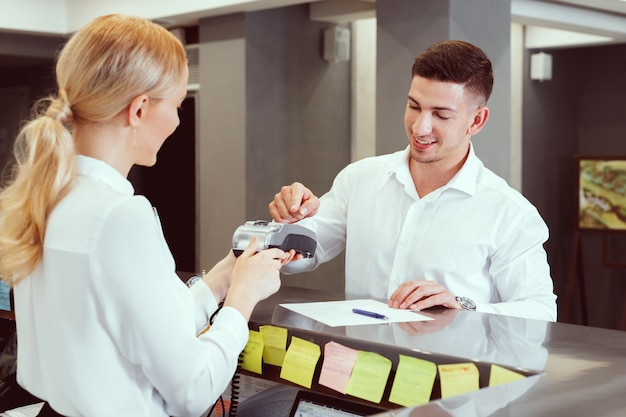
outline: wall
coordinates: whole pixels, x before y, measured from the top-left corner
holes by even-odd
[[[394,152],[407,146],[403,123],[407,94],[411,78],[411,66],[416,55],[432,44],[447,39],[460,39],[474,43],[484,50],[492,62],[495,80],[492,94],[489,100],[490,115],[489,121],[473,141],[477,154],[488,168],[508,181],[511,175],[511,87],[511,44],[510,1],[494,0],[450,0],[434,2],[427,0],[388,0],[377,3],[377,77],[376,152],[380,154]],[[489,10],[490,18],[488,26],[484,24],[484,10]]]
[[[52,60],[43,60],[42,65],[21,67],[9,67],[0,70],[0,95],[2,99],[0,106],[2,114],[0,118],[0,170],[5,166],[10,157],[14,139],[19,130],[20,122],[29,116],[31,108],[36,100],[43,97],[55,87]],[[5,99],[11,100],[7,103]]]
[[[268,204],[280,187],[299,180],[319,196],[329,189],[336,174],[350,162],[350,62],[328,62],[323,59],[323,31],[332,24],[310,21],[308,5],[303,5],[249,13],[247,20],[247,129],[246,177],[247,183],[247,219],[268,219]],[[286,284],[318,288],[343,290],[343,255],[332,262],[321,266],[314,272],[294,275],[283,280]]]
[[[319,196],[328,190],[334,177],[350,160],[350,62],[330,63],[322,59],[322,32],[329,24],[311,21],[308,16],[308,5],[302,5],[203,20],[200,26],[200,57],[201,75],[200,124],[201,170],[199,185],[202,194],[200,218],[203,223],[200,249],[202,262],[210,264],[225,254],[234,230],[246,220],[269,219],[268,204],[281,186],[297,181],[304,183]],[[291,276],[283,281],[287,284],[343,291],[343,261],[342,257],[311,272]]]
[[[529,76],[529,55],[535,51],[528,51],[526,55],[523,117],[523,192],[538,208],[550,228],[551,236],[546,246],[557,293],[560,297],[559,306],[563,305],[566,279],[572,252],[573,225],[575,221],[576,182],[574,159],[576,154],[626,155],[626,107],[623,102],[626,95],[626,45],[613,45],[548,51],[553,56],[553,76],[551,81],[530,81]],[[584,234],[582,241],[584,274],[588,296],[589,324],[598,327],[619,328],[625,301],[626,268],[607,268],[602,265],[602,235]],[[577,292],[575,292],[571,311],[572,321],[580,322],[581,318]],[[624,249],[624,236],[612,238],[613,246]],[[621,260],[626,263],[626,256],[622,251]]]

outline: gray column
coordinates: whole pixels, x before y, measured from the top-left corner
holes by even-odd
[[[198,185],[197,196],[198,227],[197,240],[199,269],[211,267],[219,260],[226,255],[231,246],[233,232],[246,216],[246,74],[244,25],[245,15],[238,14],[206,19],[199,21],[199,73],[200,89],[198,94],[197,125],[197,170]]]
[[[320,196],[329,189],[335,176],[350,160],[350,62],[325,62],[322,49],[323,31],[332,24],[310,20],[308,4],[202,19],[199,25],[199,73],[197,154],[198,176],[198,243],[200,268],[209,268],[228,252],[234,230],[246,220],[269,219],[268,204],[283,185],[299,180]],[[336,290],[343,289],[343,255],[313,272],[290,276],[288,284]]]

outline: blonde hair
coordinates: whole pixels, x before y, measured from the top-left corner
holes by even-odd
[[[23,126],[14,143],[14,164],[9,178],[0,191],[0,277],[11,286],[32,273],[42,258],[47,219],[54,207],[69,192],[75,176],[75,151],[72,132],[74,123],[96,123],[109,120],[125,110],[134,98],[142,93],[160,99],[174,93],[184,75],[187,60],[184,48],[178,39],[163,27],[142,18],[120,15],[108,15],[94,19],[70,38],[58,56],[56,70],[58,92],[40,101],[35,105],[32,118]]]

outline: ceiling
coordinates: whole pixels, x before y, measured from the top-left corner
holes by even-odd
[[[626,0],[511,0],[512,21],[526,26],[526,47],[531,48],[543,48],[566,47],[612,43],[626,43]],[[52,62],[57,50],[64,40],[64,35],[35,35],[0,29],[0,68],[20,67]],[[311,2],[311,19],[315,13],[321,16],[318,20],[332,20],[351,19],[375,16],[375,0],[323,0]],[[183,15],[167,15],[154,19],[169,27],[194,25],[200,18],[214,15],[220,11],[208,9],[189,12]],[[229,13],[248,10],[250,4],[254,4],[254,10],[275,7],[282,2],[275,0],[263,0],[254,2],[240,2],[240,9],[229,9]],[[284,3],[307,3],[311,0],[289,0]]]
[[[527,48],[560,48],[607,44],[612,43],[626,43],[626,0],[511,0],[511,16],[512,22],[523,24],[526,30],[524,43]]]
[[[595,10],[600,10],[605,11],[616,14],[626,16],[626,0],[552,0],[552,2],[557,3],[564,3],[577,6]]]

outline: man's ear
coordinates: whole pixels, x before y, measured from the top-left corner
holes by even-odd
[[[484,126],[488,119],[489,115],[489,109],[485,106],[481,106],[475,111],[474,117],[470,126],[469,125],[468,134],[472,136],[476,135]]]
[[[147,109],[147,104],[149,100],[149,96],[143,94],[134,98],[127,109],[127,120],[129,125],[135,128],[141,124],[142,120],[145,116]]]

